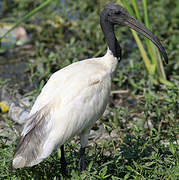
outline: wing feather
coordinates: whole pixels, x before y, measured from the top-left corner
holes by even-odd
[[[47,127],[51,120],[50,117],[48,109],[42,109],[41,111],[37,112],[30,117],[26,126],[26,130],[22,135],[17,146],[16,151],[14,155],[13,162],[13,167],[16,168],[20,168],[26,166],[30,166],[34,165],[34,162],[36,164],[42,160],[39,160],[36,163],[36,161],[40,155],[43,150],[43,146],[48,134],[48,129]]]
[[[14,156],[13,163],[13,167],[18,168],[26,166],[31,166],[37,164],[50,154],[57,144],[58,143],[61,145],[75,135],[80,133],[86,128],[88,128],[101,116],[105,109],[109,95],[111,85],[110,76],[106,72],[104,68],[96,62],[88,60],[87,64],[80,62],[67,67],[53,74],[42,90],[32,108],[28,121],[25,126]]]

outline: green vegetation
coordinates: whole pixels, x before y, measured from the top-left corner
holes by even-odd
[[[154,76],[154,81],[157,85],[159,82],[168,86],[172,86],[174,85],[170,82],[166,80],[166,77],[162,61],[159,53],[157,48],[149,39],[145,38],[145,42],[147,47],[147,52],[146,52],[142,43],[140,39],[135,31],[131,29],[132,33],[140,51],[142,57],[144,61],[146,68],[150,75]],[[151,29],[149,24],[147,8],[147,2],[146,0],[142,0],[143,7],[144,13],[144,21],[145,26],[149,29]],[[137,20],[138,19],[141,23],[142,21],[139,10],[136,0],[132,0],[132,5],[134,9],[136,16]],[[126,0],[122,0],[120,3],[120,0],[119,1],[119,3],[125,6],[125,7],[132,16],[135,17],[133,10],[130,7],[127,1]],[[147,53],[148,52],[149,56],[150,54],[151,62],[147,55]]]
[[[131,32],[127,27],[116,27],[116,34],[123,49],[123,57],[119,65],[116,75],[113,80],[113,88],[110,102],[108,108],[108,112],[93,128],[87,151],[87,170],[78,176],[77,164],[79,159],[79,140],[75,138],[65,146],[66,153],[68,177],[65,179],[139,179],[170,179],[174,180],[179,178],[179,146],[178,141],[179,113],[179,53],[178,49],[179,35],[179,20],[177,16],[179,5],[178,1],[160,0],[158,1],[152,1],[147,4],[149,22],[152,32],[160,39],[168,54],[169,58],[169,64],[164,66],[168,81],[172,82],[175,86],[156,85],[154,80],[156,77],[146,71],[144,61],[143,61]],[[74,1],[66,0],[65,4],[58,1],[53,0],[48,6],[22,24],[31,36],[29,43],[31,48],[24,51],[23,46],[14,48],[10,50],[11,56],[6,59],[6,54],[1,54],[0,62],[7,60],[12,61],[19,60],[27,63],[25,71],[28,78],[24,86],[17,82],[18,86],[14,84],[12,77],[8,78],[0,77],[0,87],[13,87],[14,92],[18,91],[24,96],[30,96],[32,100],[39,94],[40,90],[51,74],[61,68],[76,61],[92,57],[103,56],[106,50],[106,45],[99,24],[99,14],[104,5],[110,1],[104,0],[95,1],[91,0],[83,1],[78,0]],[[0,179],[6,180],[7,179],[62,179],[60,167],[60,163],[57,151],[41,163],[33,167],[25,168],[11,171],[11,162],[17,141],[11,143],[7,143],[13,136],[17,137],[18,132],[15,132],[16,124],[9,119],[6,114],[0,114],[0,128],[3,121],[8,125],[2,130],[6,131],[10,128],[8,137],[0,136]],[[3,2],[3,9],[2,22],[15,22],[25,14],[39,6],[44,0],[33,1],[31,0],[22,1],[7,0]],[[133,10],[140,13],[140,18],[145,17],[144,14],[142,1],[138,1],[138,10]],[[154,63],[146,43],[146,53],[151,58],[150,63]],[[130,7],[133,8],[134,1],[131,1]],[[28,84],[30,86],[29,90],[24,90]],[[144,37],[140,36],[141,41],[145,42]]]

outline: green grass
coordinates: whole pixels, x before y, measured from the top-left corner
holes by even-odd
[[[89,146],[87,153],[87,164],[88,162],[87,170],[83,172],[80,176],[78,174],[77,165],[79,158],[78,149],[79,151],[79,143],[68,143],[65,148],[68,166],[67,167],[69,179],[140,179],[178,179],[178,157],[177,151],[179,146],[174,143],[177,137],[175,128],[163,121],[163,124],[160,128],[155,125],[157,129],[154,128],[151,130],[146,129],[141,131],[135,124],[130,127],[117,131],[120,138],[109,137],[108,139],[102,140],[98,143],[93,142],[93,146]],[[2,143],[0,152],[1,156],[0,161],[1,179],[58,179],[61,175],[60,164],[56,151],[48,158],[37,166],[22,169],[11,172],[10,167],[13,152],[15,148],[15,143],[7,146]],[[108,129],[113,129],[114,123],[112,122],[105,124]],[[170,126],[167,128],[163,126]]]
[[[80,148],[79,139],[75,138],[65,146],[68,176],[64,179],[126,179],[154,179],[158,180],[169,179],[179,179],[179,153],[178,134],[179,116],[178,112],[179,106],[179,80],[178,75],[179,69],[177,45],[178,21],[175,11],[175,7],[177,7],[177,2],[165,1],[159,1],[148,4],[150,24],[154,32],[162,41],[169,55],[169,64],[165,69],[169,80],[173,82],[175,86],[170,88],[163,85],[153,85],[153,77],[149,76],[145,69],[145,66],[135,45],[129,30],[123,27],[116,29],[116,34],[123,49],[123,57],[113,81],[113,85],[111,99],[109,103],[107,116],[101,118],[94,127],[92,133],[87,150],[87,169],[79,176],[77,166],[79,159],[79,154],[78,152]],[[29,20],[27,24],[23,24],[32,36],[31,43],[32,47],[30,51],[23,53],[23,47],[18,49],[16,57],[21,52],[21,60],[28,62],[27,73],[31,91],[22,95],[29,96],[33,99],[39,94],[40,90],[51,74],[57,70],[75,61],[91,57],[101,56],[104,54],[106,46],[98,22],[98,17],[99,11],[106,1],[99,1],[98,6],[94,6],[94,2],[90,0],[85,3],[79,0],[78,3],[67,1],[70,8],[66,9],[62,6],[60,12],[55,10],[50,6],[44,11],[38,15],[38,27],[33,20]],[[24,168],[11,171],[11,163],[17,140],[7,145],[8,140],[17,135],[14,129],[15,124],[11,120],[7,118],[7,114],[0,114],[0,122],[6,122],[7,126],[2,130],[11,132],[8,137],[0,136],[0,179],[6,180],[37,179],[62,179],[60,161],[56,151],[41,163],[33,167]],[[35,5],[30,6],[31,0],[26,4],[19,4],[17,8],[7,13],[16,17],[19,11],[27,13],[29,6],[33,9]],[[14,85],[10,79],[7,80],[0,78],[0,87],[14,87],[14,92],[17,91],[16,87],[21,90],[25,87]],[[69,12],[77,17],[75,21],[68,17]],[[81,13],[75,14],[74,9],[79,8]],[[45,15],[51,12],[51,16]],[[160,11],[160,18],[157,17]]]
[[[118,93],[113,95],[108,108],[110,113],[99,121],[95,127],[104,127],[104,137],[95,139],[90,137],[89,145],[87,149],[87,170],[80,175],[79,176],[77,166],[79,158],[79,154],[78,152],[80,147],[79,140],[75,138],[73,141],[66,144],[65,149],[66,153],[68,177],[65,179],[178,179],[179,175],[179,160],[178,129],[178,124],[179,116],[177,111],[179,103],[179,92],[177,88],[169,89],[164,86],[157,90],[152,84],[144,79],[142,79],[136,83],[133,79],[135,85],[131,85],[127,88],[129,92],[122,94]],[[2,142],[6,141],[2,138],[0,142],[0,179],[58,179],[61,175],[61,165],[56,151],[43,162],[33,167],[29,167],[12,171],[10,169],[13,153],[15,149],[16,142],[8,145]],[[125,82],[121,85],[121,89],[126,88],[125,76],[131,68],[129,64],[123,71],[122,79],[117,72],[114,83],[118,78]],[[11,128],[14,126],[13,122],[6,120]],[[97,134],[101,134],[100,130],[93,130]],[[141,65],[135,65],[134,69],[136,70]],[[121,101],[117,106],[115,101]],[[141,73],[145,76],[145,73]]]

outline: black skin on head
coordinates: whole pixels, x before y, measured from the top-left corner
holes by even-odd
[[[102,12],[101,11],[100,18],[100,24],[102,29],[109,48],[112,52],[115,57],[120,58],[121,58],[121,48],[118,41],[117,40],[114,33],[114,25],[120,24],[119,25],[127,26],[142,34],[152,41],[158,48],[162,54],[164,58],[166,63],[168,63],[168,58],[164,48],[163,47],[159,41],[153,34],[152,32],[147,29],[144,25],[129,15],[129,13],[121,6],[117,4],[116,4],[111,3],[107,4]]]
[[[100,24],[106,40],[109,48],[112,52],[114,56],[115,57],[119,59],[120,58],[121,60],[121,48],[118,41],[117,40],[114,33],[114,24],[109,21],[109,19],[111,15],[111,14],[115,12],[115,9],[114,11],[107,8],[106,9],[107,5],[101,13],[100,16]]]

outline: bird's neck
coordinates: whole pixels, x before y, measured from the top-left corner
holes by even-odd
[[[121,60],[121,48],[118,41],[117,40],[115,36],[114,29],[114,25],[104,19],[101,18],[100,21],[101,27],[104,34],[105,38],[106,39],[109,50],[112,52],[113,56],[117,58],[118,59],[120,58]]]
[[[109,73],[110,72],[111,74],[115,74],[114,73],[116,69],[118,64],[118,60],[116,56],[115,58],[112,52],[109,48],[109,46],[106,53],[104,57],[103,55],[102,62],[102,64],[106,66]]]

